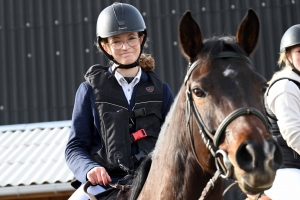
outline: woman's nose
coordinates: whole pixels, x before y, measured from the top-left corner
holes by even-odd
[[[124,41],[122,45],[121,49],[126,49],[130,48],[130,47],[127,42],[128,41]]]

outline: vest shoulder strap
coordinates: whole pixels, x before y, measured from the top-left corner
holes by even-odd
[[[299,82],[294,80],[287,77],[284,77],[280,78],[274,81],[269,85],[266,93],[267,96],[271,87],[272,86],[278,81],[280,80],[287,79],[290,81],[294,82],[298,87],[300,90],[300,83]]]
[[[107,65],[106,67],[99,64],[94,64],[96,65],[92,65],[88,70],[84,76],[85,76],[85,78],[96,74],[100,72],[98,71],[108,71],[109,67]]]

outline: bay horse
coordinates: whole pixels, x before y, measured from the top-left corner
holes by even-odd
[[[143,161],[133,183],[128,199],[151,200],[161,199],[166,200],[182,199],[187,200],[201,199],[214,200],[222,199],[224,179],[234,179],[245,194],[258,194],[271,187],[277,170],[282,165],[282,155],[278,145],[272,138],[268,129],[263,101],[263,94],[267,84],[266,80],[255,70],[249,57],[254,51],[258,43],[260,23],[257,14],[250,8],[239,25],[235,36],[226,36],[203,39],[201,28],[193,18],[190,11],[186,11],[180,19],[179,28],[179,41],[182,52],[186,59],[190,63],[183,83],[179,91],[163,125],[155,148],[148,158]]]

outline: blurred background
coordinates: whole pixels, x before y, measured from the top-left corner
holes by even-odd
[[[115,2],[111,0],[0,0],[0,125],[31,123],[52,121],[71,120],[75,94],[80,83],[84,80],[83,76],[91,65],[99,63],[105,65],[108,61],[103,54],[98,52],[94,44],[96,36],[96,21],[100,11]],[[253,8],[257,13],[261,21],[261,32],[259,44],[256,51],[252,57],[254,66],[266,79],[270,79],[272,74],[278,69],[276,63],[279,53],[280,39],[287,28],[300,22],[300,2],[295,0],[175,0],[126,0],[122,3],[130,3],[139,9],[145,20],[150,40],[145,48],[146,52],[152,54],[156,61],[156,71],[170,86],[175,95],[181,86],[188,63],[182,55],[179,48],[177,31],[180,18],[186,10],[192,11],[192,15],[201,27],[205,37],[230,34],[235,35],[237,27],[249,8]]]
[[[103,54],[98,52],[94,44],[96,36],[96,23],[99,13],[106,7],[112,4],[113,0],[0,0],[0,153],[0,199],[7,200],[19,199],[26,200],[63,200],[68,198],[74,191],[70,184],[73,178],[73,174],[65,164],[64,151],[70,130],[72,112],[76,90],[84,80],[83,76],[90,66],[98,63],[104,65],[109,63]],[[204,38],[223,35],[235,35],[238,26],[250,7],[257,12],[261,22],[260,39],[256,51],[252,56],[254,66],[268,81],[272,74],[279,69],[276,63],[279,53],[280,40],[284,32],[292,25],[300,23],[300,1],[294,0],[125,0],[120,2],[132,4],[139,9],[145,20],[150,41],[145,48],[145,52],[152,54],[156,61],[156,71],[170,86],[175,96],[182,84],[188,63],[181,53],[178,44],[178,23],[183,13],[189,9],[202,29]],[[235,197],[231,196],[227,199],[246,199],[238,192]]]

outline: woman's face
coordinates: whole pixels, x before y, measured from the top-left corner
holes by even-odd
[[[298,45],[294,47],[291,51],[291,60],[293,61],[291,61],[297,70],[298,69],[300,72],[300,45]]]
[[[110,37],[108,37],[108,43],[104,44],[102,44],[104,49],[108,54],[112,55],[115,60],[119,63],[124,65],[129,64],[130,64],[136,61],[140,53],[141,48],[140,47],[141,41],[143,41],[143,35],[139,37],[137,32],[131,32],[129,33],[125,33],[117,35]]]

